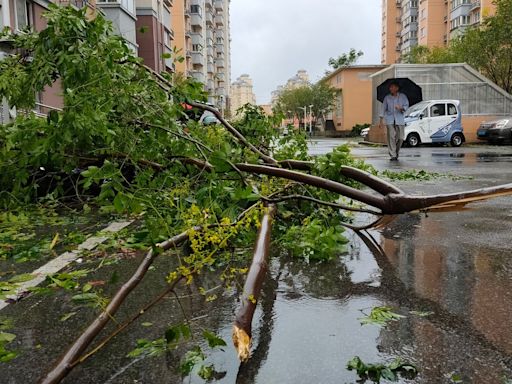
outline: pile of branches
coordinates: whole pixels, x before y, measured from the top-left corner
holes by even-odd
[[[233,341],[241,361],[250,359],[252,333],[251,324],[266,272],[272,237],[280,239],[292,238],[298,227],[305,234],[314,227],[316,233],[330,233],[334,248],[343,241],[342,232],[345,227],[358,232],[384,225],[396,215],[415,211],[455,209],[473,201],[512,194],[512,185],[434,196],[412,196],[374,174],[371,167],[351,157],[347,147],[338,148],[331,154],[316,158],[308,157],[305,139],[298,134],[279,138],[275,119],[266,116],[256,108],[250,106],[240,121],[230,123],[215,109],[203,103],[206,99],[201,84],[180,77],[154,73],[133,55],[122,38],[115,36],[109,23],[100,15],[88,20],[84,11],[66,7],[52,7],[47,15],[48,27],[43,31],[8,36],[15,48],[13,55],[0,62],[0,95],[18,108],[19,115],[13,123],[0,128],[0,204],[9,209],[45,198],[60,201],[70,199],[128,215],[144,212],[144,224],[148,230],[148,244],[152,244],[134,275],[122,285],[99,316],[90,324],[44,377],[42,383],[58,383],[76,366],[91,356],[142,315],[137,313],[87,353],[93,342],[145,275],[155,258],[188,241],[204,244],[167,275],[168,287],[162,294],[148,302],[146,309],[153,307],[179,284],[188,283],[207,266],[215,266],[214,254],[221,254],[228,245],[235,247],[252,237],[239,230],[242,223],[247,232],[258,232],[251,262],[233,328]],[[30,112],[35,102],[34,96],[49,87],[60,87],[63,92],[63,108],[42,119]],[[221,125],[205,127],[188,118],[183,104],[212,113],[219,119]],[[369,224],[357,227],[350,220],[357,212],[375,218]],[[212,231],[222,237],[230,228],[237,229],[216,243]],[[308,255],[323,256],[314,244]]]

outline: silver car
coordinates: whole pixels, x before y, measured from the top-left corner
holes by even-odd
[[[491,143],[512,143],[512,116],[508,116],[498,120],[482,122],[480,126],[477,131],[477,135],[478,139],[482,140],[486,140]]]

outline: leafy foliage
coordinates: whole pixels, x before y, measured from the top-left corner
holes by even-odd
[[[355,370],[358,376],[365,381],[368,379],[375,383],[379,383],[383,379],[395,382],[397,382],[400,376],[411,379],[417,375],[417,368],[412,364],[405,362],[398,358],[388,364],[376,363],[378,364],[364,363],[357,355],[347,363],[347,370]]]
[[[360,319],[361,325],[365,325],[372,324],[385,326],[389,321],[397,321],[405,317],[405,316],[398,314],[393,312],[393,308],[385,306],[377,307],[371,309],[370,314]]]
[[[344,53],[336,58],[330,58],[328,62],[329,66],[335,70],[341,68],[350,66],[356,64],[360,57],[364,55],[363,51],[358,51],[352,47],[348,53]]]
[[[289,88],[284,90],[278,97],[275,110],[282,115],[290,118],[295,116],[300,120],[304,120],[304,107],[308,108],[307,116],[309,113],[309,106],[312,105],[313,116],[314,122],[325,113],[332,108],[338,91],[323,81],[315,84],[306,85],[295,88]]]
[[[345,229],[340,226],[331,227],[322,222],[318,219],[313,219],[307,218],[304,223],[304,226],[291,226],[282,238],[282,245],[291,251],[292,255],[301,257],[307,260],[329,260],[346,252],[347,250],[345,246],[348,241],[343,234]]]
[[[13,324],[11,320],[6,318],[0,318],[0,363],[4,363],[8,362],[12,360],[18,356],[18,352],[7,349],[6,345],[12,342],[16,337],[16,335],[12,333],[6,332],[5,331],[13,327]]]
[[[189,238],[176,263],[161,277],[171,284],[180,278],[190,285],[202,271],[217,271],[219,279],[227,286],[247,271],[236,263],[248,255],[243,250],[252,246],[264,207],[260,199],[299,192],[331,203],[339,199],[337,195],[288,182],[281,179],[241,173],[236,167],[237,163],[259,164],[258,155],[241,145],[222,125],[203,126],[188,118],[182,103],[207,100],[201,84],[169,74],[156,75],[147,69],[101,15],[89,20],[83,10],[52,5],[45,16],[48,27],[43,31],[9,35],[17,50],[14,55],[0,61],[0,95],[17,107],[19,115],[11,124],[0,127],[0,205],[13,211],[32,203],[57,205],[70,200],[86,213],[97,208],[99,212],[140,218],[136,230],[119,234],[105,245],[132,251],[147,247],[155,249],[157,243],[186,230]],[[281,202],[276,228],[280,238],[296,255],[311,259],[327,259],[341,254],[347,241],[339,224],[351,218],[339,210],[291,200]],[[338,173],[340,165],[351,165],[371,170],[364,162],[352,159],[348,147],[338,148],[331,154],[313,159],[308,155],[305,138],[295,131],[284,137],[278,136],[279,110],[274,118],[265,116],[259,108],[246,105],[239,120],[233,123],[256,147],[280,160],[290,158],[311,161],[314,165],[313,173],[358,187],[354,182],[343,179]],[[101,291],[83,280],[87,272],[70,270],[49,277],[47,290],[66,289],[76,306],[104,308],[108,301]],[[130,356],[152,356],[173,351],[179,343],[189,343],[192,331],[182,325],[171,325],[158,340],[138,340]],[[314,105],[313,113],[318,117],[331,107],[335,92],[323,83],[307,87],[293,102]],[[63,107],[41,118],[33,113],[35,96],[49,87],[61,92]],[[182,373],[196,372],[206,378],[215,375],[214,368],[204,363],[204,351],[197,345],[183,358]],[[14,257],[20,253],[5,245],[16,236],[31,236],[33,232],[22,230],[0,238],[2,257]],[[64,242],[65,234],[52,231],[39,246],[52,251]],[[225,342],[209,331],[203,334],[210,348],[224,347]],[[0,289],[6,294],[16,288],[17,282],[6,280]],[[27,218],[18,214],[7,220],[29,222]],[[59,317],[64,321],[74,315],[70,312]],[[116,283],[118,275],[113,273],[111,283]]]

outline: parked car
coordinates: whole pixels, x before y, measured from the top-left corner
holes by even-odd
[[[497,143],[512,142],[512,116],[511,116],[498,120],[482,122],[480,126],[477,131],[477,135],[478,139],[482,140],[486,140],[492,143]]]
[[[364,139],[366,140],[370,130],[369,126],[368,128],[363,128],[361,131],[360,136]]]
[[[455,147],[462,145],[465,141],[462,124],[462,117],[459,100],[429,100],[423,101],[412,106],[405,112],[405,140],[406,144],[412,147],[427,143],[449,143]]]

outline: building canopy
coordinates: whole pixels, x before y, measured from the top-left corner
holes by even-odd
[[[398,64],[392,65],[372,75],[373,91],[373,123],[377,122],[381,103],[376,100],[376,87],[389,78],[395,78],[408,77],[422,87],[424,100],[445,99],[453,99],[460,100],[463,115],[471,116],[488,115],[495,116],[512,115],[512,96],[467,64]]]

